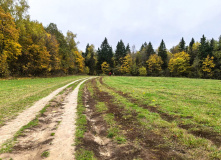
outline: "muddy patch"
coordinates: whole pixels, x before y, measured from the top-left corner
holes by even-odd
[[[62,94],[58,95],[52,100],[49,103],[45,112],[40,114],[37,120],[39,123],[35,126],[24,130],[21,135],[18,136],[16,143],[12,149],[13,150],[11,153],[7,153],[0,155],[0,158],[5,159],[9,159],[11,158],[17,160],[39,160],[44,158],[44,153],[47,153],[50,145],[51,145],[54,138],[54,134],[56,134],[56,130],[59,124],[62,120],[61,116],[62,116],[64,108],[63,107],[63,102],[65,98],[72,89],[73,88],[67,88]]]

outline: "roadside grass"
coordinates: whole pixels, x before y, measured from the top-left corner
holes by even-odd
[[[81,146],[83,143],[83,139],[84,135],[87,130],[87,121],[85,113],[85,108],[83,100],[83,96],[84,88],[86,84],[82,84],[79,89],[78,96],[77,114],[76,126],[75,137],[75,143],[74,145],[78,147],[76,147],[75,158],[77,160],[96,160],[96,158],[94,158],[94,154],[93,151],[89,151],[85,149]]]
[[[209,159],[213,159],[217,158],[220,159],[221,155],[220,149],[214,145],[208,140],[203,138],[197,137],[189,133],[184,129],[178,127],[178,123],[185,123],[186,119],[189,123],[193,120],[188,118],[183,120],[181,115],[181,121],[180,119],[176,121],[168,122],[164,120],[156,113],[154,113],[140,107],[136,104],[130,102],[125,98],[119,95],[115,92],[107,88],[100,84],[98,84],[100,89],[111,94],[115,97],[116,101],[113,103],[122,103],[127,107],[125,107],[128,111],[132,109],[138,113],[138,118],[142,125],[160,135],[162,135],[167,143],[167,145],[173,148],[178,147],[178,146],[184,149],[188,153],[191,158],[207,157]],[[140,89],[136,86],[143,85],[145,89],[144,81],[148,88],[149,86],[147,82],[146,82],[148,78],[144,79],[128,77],[105,77],[104,82],[110,86],[114,87],[118,90],[121,89],[124,93],[128,93],[133,96],[147,104],[152,105],[158,107],[160,106],[162,111],[166,111],[167,107],[163,108],[165,106],[169,103],[170,104],[173,102],[169,102],[170,98],[161,100],[161,94],[158,96],[156,91],[154,98],[150,96],[150,99],[144,97],[147,91],[143,89]],[[181,102],[174,102],[180,105],[180,110],[182,110]],[[174,112],[173,113],[171,109],[169,113],[179,115],[179,113]],[[184,118],[190,116],[187,112]],[[157,88],[154,84],[151,84],[152,87]],[[202,125],[200,120],[198,125]],[[206,121],[210,124],[214,122]],[[180,82],[184,81],[182,78]],[[179,79],[175,80],[179,82]],[[139,85],[137,83],[139,79]],[[157,85],[163,85],[162,83]],[[127,92],[131,90],[133,92]],[[154,103],[157,101],[159,103]],[[194,121],[193,123],[198,123]],[[182,93],[180,90],[180,94]],[[179,101],[179,99],[175,100]],[[197,104],[200,105],[201,103]],[[202,124],[205,125],[205,123]]]
[[[46,96],[50,93],[58,88],[63,86],[66,84],[78,79],[82,78],[86,78],[86,76],[66,76],[68,77],[47,78],[22,79],[6,80],[0,80],[0,126],[15,116],[20,112],[29,107],[36,101]]]

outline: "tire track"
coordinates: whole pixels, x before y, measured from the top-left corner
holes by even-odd
[[[54,138],[54,141],[52,141],[52,144],[49,150],[50,152],[50,157],[47,159],[49,160],[53,160],[57,159],[68,160],[74,159],[74,155],[75,147],[71,145],[75,142],[74,141],[75,137],[74,136],[76,125],[75,127],[76,116],[76,112],[78,92],[80,87],[87,79],[83,81],[74,89],[74,91],[68,95],[65,101],[66,101],[66,104],[64,106],[65,110],[63,115],[61,124],[59,126]]]
[[[55,96],[60,92],[70,85],[84,79],[81,79],[74,81],[54,91],[46,97],[41,99],[42,100],[37,101],[34,105],[24,111],[17,116],[16,118],[9,122],[5,125],[0,128],[0,146],[7,140],[13,138],[14,134],[23,126],[25,125],[33,119],[34,119],[37,113],[42,109],[43,109],[46,104]]]

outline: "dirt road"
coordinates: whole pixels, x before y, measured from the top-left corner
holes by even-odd
[[[13,149],[12,153],[1,154],[0,158],[4,159],[23,160],[36,160],[41,159],[48,156],[50,151],[50,159],[59,159],[66,160],[73,159],[74,146],[73,148],[72,144],[74,143],[75,119],[76,118],[75,114],[76,110],[77,102],[78,91],[81,84],[85,82],[88,79],[80,79],[66,85],[56,90],[46,97],[37,102],[31,107],[23,112],[18,117],[7,124],[0,129],[0,143],[1,145],[7,140],[13,137],[16,132],[22,127],[34,119],[41,109],[42,110],[48,102],[49,105],[44,113],[40,115],[37,119],[37,125],[29,129],[25,129],[23,133],[18,137],[16,142],[12,149]],[[68,86],[77,82],[83,80],[83,81],[79,83],[77,87],[72,92],[73,86],[68,88]],[[60,92],[65,89],[64,94],[57,94]]]

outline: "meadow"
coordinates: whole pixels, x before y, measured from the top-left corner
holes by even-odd
[[[90,146],[91,142],[87,140],[89,134],[99,138],[106,137],[112,140],[112,147],[117,148],[118,156],[126,155],[131,158],[138,159],[145,159],[145,157],[160,159],[221,159],[221,121],[220,117],[221,113],[221,80],[177,78],[153,77],[101,77],[85,85],[89,93],[82,97],[90,97],[88,104],[92,106],[89,111],[85,110],[88,122],[84,121],[86,126],[92,126],[98,124],[106,124],[102,126],[97,125],[94,129],[106,127],[107,133],[98,135],[102,131],[92,132],[93,128],[84,128],[84,133],[81,133],[78,139],[78,148],[80,148],[76,155],[92,156],[87,159],[96,158],[105,158],[103,150],[109,151],[105,154],[114,155],[115,151],[104,148],[100,145],[101,150],[97,150]],[[131,152],[124,153],[125,148],[130,148]],[[98,119],[97,115],[103,119]],[[147,156],[145,153],[151,152]],[[121,144],[124,144],[124,149]]]
[[[78,96],[77,119],[76,123],[75,142],[73,142],[76,148],[75,156],[77,160],[106,159],[172,159],[177,159],[181,160],[188,159],[199,159],[206,160],[221,159],[221,121],[220,117],[221,113],[221,81],[219,80],[158,77],[131,77],[109,76],[95,77],[87,81],[80,88]],[[0,80],[0,125],[2,125],[30,106],[36,101],[46,96],[56,89],[74,80],[87,77],[85,76],[70,76],[66,77],[25,79]],[[64,91],[59,94],[65,96],[56,102],[58,104],[45,109],[45,113],[50,114],[58,114],[58,119],[62,114],[54,110],[59,109],[59,104],[62,110],[62,102],[67,95]],[[27,133],[26,137],[31,137],[27,132],[33,130],[23,131]],[[75,88],[77,84],[75,84],[71,87]],[[48,135],[56,134],[56,131]]]

